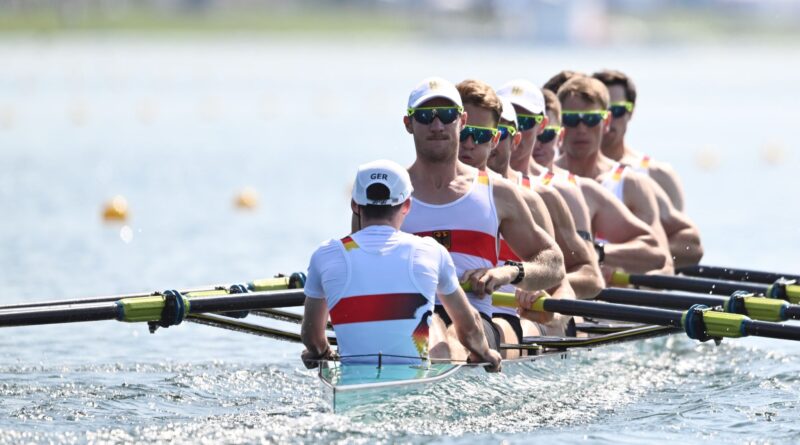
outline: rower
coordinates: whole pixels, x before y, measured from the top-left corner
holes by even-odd
[[[554,166],[551,157],[548,165],[538,165],[532,156],[539,136],[547,135],[555,130],[550,123],[560,126],[560,117],[547,112],[549,119],[544,118],[546,104],[540,89],[528,81],[518,80],[510,82],[500,90],[509,99],[518,115],[524,117],[541,115],[540,124],[520,126],[522,136],[510,159],[510,168],[532,178],[541,178],[539,183],[543,185],[542,179],[549,177],[548,184],[544,189],[554,190],[563,197],[569,208],[577,229],[588,245],[593,243],[592,233],[603,233],[608,243],[598,249],[598,261],[603,262],[604,277],[608,283],[613,269],[633,270],[642,273],[660,269],[666,261],[666,252],[659,249],[653,231],[640,221],[607,191],[593,181],[583,181]],[[594,294],[587,297],[579,293],[578,298],[592,298]]]
[[[555,237],[565,256],[565,265],[570,283],[577,298],[590,299],[597,295],[604,286],[589,233],[588,210],[580,199],[579,190],[572,185],[558,184],[559,190],[545,175],[531,175],[531,170],[525,168],[531,163],[531,152],[534,140],[548,122],[544,114],[544,101],[538,88],[530,82],[523,80],[516,80],[508,83],[500,89],[501,98],[507,101],[508,117],[513,116],[513,121],[506,119],[507,126],[510,122],[520,135],[513,141],[509,140],[501,149],[504,155],[507,151],[511,156],[502,156],[502,162],[495,161],[492,168],[506,178],[517,183],[541,196],[546,204],[555,230]],[[519,166],[521,170],[511,170],[514,165]]]
[[[666,192],[675,208],[684,211],[684,194],[680,180],[676,172],[669,164],[652,159],[648,156],[631,148],[625,140],[628,125],[634,114],[637,96],[637,90],[632,80],[622,72],[615,70],[604,70],[595,73],[591,76],[602,82],[608,89],[610,101],[609,111],[611,115],[611,120],[608,131],[603,137],[601,148],[603,154],[614,160],[631,166],[635,170],[648,175]]]
[[[469,304],[457,278],[454,264],[447,251],[431,239],[418,237],[398,231],[411,206],[412,185],[408,173],[402,166],[390,161],[377,161],[359,166],[352,194],[351,208],[358,222],[359,230],[341,239],[332,239],[322,244],[312,255],[304,290],[306,296],[301,338],[307,349],[302,354],[303,362],[310,368],[316,367],[319,360],[334,359],[325,331],[329,316],[336,335],[339,355],[343,363],[419,363],[430,358],[448,358],[445,324],[433,314],[436,294],[452,320],[454,331],[473,361],[491,363],[490,370],[500,370],[500,354],[490,349],[482,330],[478,314]]]
[[[467,119],[459,93],[453,84],[442,78],[433,77],[424,80],[409,94],[408,113],[404,118],[405,129],[413,136],[416,152],[416,160],[409,169],[414,191],[414,205],[401,227],[405,231],[423,236],[432,236],[450,251],[462,281],[469,282],[473,291],[468,293],[469,300],[482,315],[485,332],[490,339],[490,346],[499,347],[499,337],[492,324],[493,305],[487,295],[504,285],[511,284],[528,291],[549,289],[559,284],[565,276],[563,256],[555,243],[542,228],[537,227],[516,186],[505,181],[501,181],[458,160],[459,137]],[[503,237],[522,260],[498,267],[498,236]],[[538,293],[518,294],[519,307],[528,308],[539,297]],[[553,314],[538,314],[540,322],[552,321]],[[447,320],[446,308],[437,305],[437,311]]]
[[[457,85],[467,117],[467,124],[462,131],[459,149],[459,160],[478,169],[501,181],[506,178],[487,168],[487,163],[490,153],[494,152],[502,135],[504,135],[504,145],[508,145],[509,128],[516,132],[516,116],[510,102],[506,107],[492,88],[484,82],[476,80],[465,80]],[[593,256],[593,251],[586,247],[576,233],[570,215],[561,218],[562,226],[556,230],[547,207],[542,199],[529,188],[519,185],[516,174],[512,183],[520,186],[519,190],[536,224],[547,232],[549,236],[554,238],[564,254],[567,277],[548,293],[561,298],[575,299],[575,294],[569,280],[569,273],[579,271],[585,267],[592,273]],[[522,320],[515,308],[493,306],[492,319],[500,334],[502,343],[519,343],[524,336],[536,336],[546,331],[548,334],[563,333],[567,317],[562,317],[550,323],[551,329],[536,326],[528,320]],[[499,266],[507,261],[520,261],[519,257],[511,250],[505,240],[500,238],[500,247]],[[600,272],[598,268],[596,273],[590,280],[595,285],[593,297],[602,289]],[[511,285],[500,287],[502,292],[514,293],[516,289]],[[518,351],[506,351],[506,358],[514,358]],[[504,127],[497,127],[504,116],[507,123]],[[506,166],[508,163],[507,148],[504,155]],[[580,279],[575,281],[582,284],[585,280]]]
[[[608,189],[635,215],[653,229],[660,247],[667,255],[667,262],[658,272],[671,274],[673,270],[673,251],[699,249],[699,238],[693,226],[687,223],[667,201],[660,203],[652,180],[604,156],[600,150],[603,135],[607,130],[610,118],[608,111],[609,97],[607,88],[598,79],[582,76],[575,76],[559,88],[558,96],[562,106],[562,124],[564,128],[563,155],[557,160],[556,164],[580,176],[594,179]],[[672,230],[677,241],[671,246],[664,225]]]
[[[603,155],[622,164],[630,165],[634,170],[653,180],[652,185],[659,203],[662,224],[666,232],[676,268],[698,264],[703,255],[703,251],[696,226],[684,211],[684,199],[682,187],[677,174],[669,164],[653,160],[648,156],[633,150],[625,142],[626,130],[634,112],[637,94],[635,86],[630,78],[621,72],[613,70],[605,70],[592,74],[608,88],[610,101],[609,112],[611,116],[608,132],[603,135],[601,147]]]

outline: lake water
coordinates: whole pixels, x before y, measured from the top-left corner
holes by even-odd
[[[408,92],[422,78],[436,74],[456,81],[476,77],[496,85],[521,76],[540,84],[563,67],[586,71],[609,67],[622,69],[636,79],[640,99],[630,131],[631,144],[656,158],[670,161],[682,175],[689,214],[700,227],[707,254],[703,263],[792,272],[800,271],[800,212],[796,205],[799,185],[795,122],[800,95],[800,47],[722,46],[687,47],[555,48],[511,46],[506,43],[383,41],[357,44],[344,40],[280,40],[244,35],[226,39],[83,36],[57,38],[4,38],[0,43],[0,298],[1,303],[159,290],[222,282],[238,282],[305,269],[310,253],[321,240],[346,235],[349,224],[348,189],[357,164],[381,157],[410,164],[414,148],[401,123]],[[472,388],[472,394],[437,411],[392,412],[386,416],[344,416],[327,413],[316,378],[298,360],[301,346],[188,324],[149,334],[144,324],[94,323],[4,329],[0,338],[0,442],[356,442],[519,442],[563,440],[569,442],[795,442],[799,439],[800,347],[784,342],[759,340],[727,341],[718,347],[677,337],[599,350],[533,382],[500,375],[447,383],[443,390],[454,394]],[[126,225],[102,223],[102,204],[118,193],[128,198],[131,216]],[[261,205],[253,211],[239,211],[232,205],[236,193],[249,185],[258,191]],[[495,391],[483,395],[487,378]]]

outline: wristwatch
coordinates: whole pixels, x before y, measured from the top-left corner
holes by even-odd
[[[504,265],[509,266],[513,266],[517,267],[518,271],[517,276],[509,284],[518,284],[523,280],[525,276],[525,272],[523,263],[509,260],[504,262]]]

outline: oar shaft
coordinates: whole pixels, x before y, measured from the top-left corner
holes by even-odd
[[[711,307],[724,305],[728,298],[720,296],[698,294],[678,293],[666,293],[659,291],[649,291],[636,289],[618,288],[605,288],[594,299],[620,304],[676,309],[687,309],[695,304],[702,304]]]
[[[682,312],[655,308],[647,308],[610,303],[603,303],[588,301],[545,298],[542,306],[545,311],[556,312],[566,315],[605,318],[615,320],[667,326],[682,327]]]
[[[800,326],[781,323],[772,323],[752,320],[748,320],[743,323],[742,331],[747,335],[749,335],[787,340],[800,340]]]
[[[119,312],[117,304],[113,302],[108,303],[102,303],[88,304],[77,306],[60,306],[49,308],[38,308],[16,309],[4,310],[0,311],[0,327],[6,327],[49,324],[107,320],[116,320]]]
[[[168,298],[160,295],[145,298],[133,297],[112,302],[75,305],[57,305],[52,307],[12,309],[0,310],[0,327],[5,327],[106,320],[115,320],[131,322],[160,321]],[[302,289],[289,290],[193,297],[180,296],[178,300],[183,300],[188,308],[183,315],[211,312],[224,312],[304,305],[305,296]]]
[[[20,309],[42,307],[74,305],[82,305],[99,303],[114,302],[122,299],[135,298],[146,298],[154,295],[154,293],[136,293],[117,295],[92,297],[76,299],[64,300],[38,301],[29,303],[25,303],[0,306],[0,311],[10,309]],[[262,291],[286,289],[291,287],[293,278],[297,273],[290,276],[282,276],[274,278],[259,279],[248,283],[244,286],[251,291]],[[211,285],[181,290],[180,293],[186,295],[207,293],[226,294],[234,284],[223,284],[219,285]]]
[[[695,265],[680,268],[675,272],[689,276],[720,279],[735,281],[746,281],[765,284],[771,284],[782,278],[796,280],[800,282],[800,275],[750,270],[733,268],[711,266]]]
[[[734,292],[739,291],[744,291],[756,294],[764,294],[767,289],[767,285],[742,282],[732,282],[722,281],[715,279],[658,275],[629,274],[628,277],[628,283],[618,283],[649,287],[660,289],[668,289],[719,295],[730,295]]]

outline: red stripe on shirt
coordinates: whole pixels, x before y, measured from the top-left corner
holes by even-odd
[[[516,255],[505,240],[500,240],[500,252],[499,256],[500,260],[505,261],[511,260],[512,261],[521,261],[518,255]]]
[[[347,297],[340,300],[330,311],[332,325],[353,323],[408,319],[413,319],[417,310],[428,303],[428,299],[420,293],[398,293],[396,294],[382,294]]]
[[[480,231],[464,230],[438,230],[434,231],[416,232],[415,235],[423,237],[428,236],[432,237],[445,247],[450,253],[459,253],[473,256],[485,259],[494,265],[498,262],[497,243],[497,239],[493,236]]]

